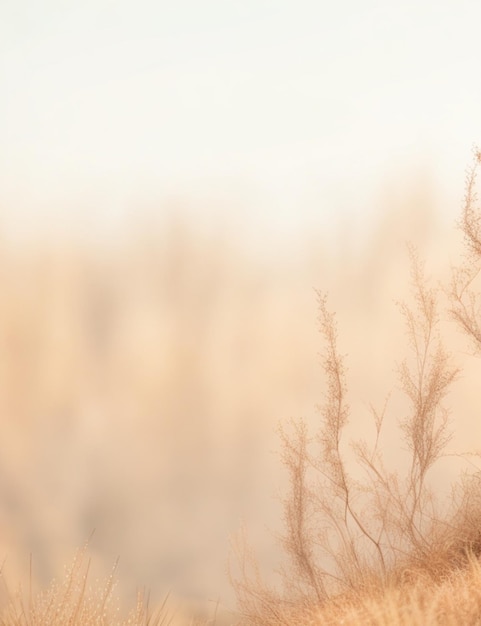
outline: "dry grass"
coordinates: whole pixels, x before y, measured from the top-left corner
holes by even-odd
[[[2,570],[1,575],[3,586],[0,605],[0,626],[207,626],[226,622],[217,620],[217,607],[210,618],[201,618],[189,613],[186,608],[177,606],[167,593],[161,605],[153,609],[149,608],[149,595],[143,591],[138,593],[135,606],[126,613],[120,609],[121,602],[116,592],[116,563],[106,580],[90,580],[91,559],[88,555],[88,543],[83,548],[78,550],[70,567],[66,569],[64,577],[58,580],[54,579],[46,589],[34,591],[33,577],[31,572],[28,588],[18,587],[14,592],[9,588]]]
[[[136,607],[126,617],[122,617],[114,594],[115,580],[115,566],[108,578],[102,583],[97,581],[93,587],[89,580],[90,559],[87,558],[87,546],[77,552],[72,564],[62,580],[54,580],[47,589],[35,593],[33,589],[32,576],[27,591],[20,588],[11,593],[4,579],[4,599],[0,615],[0,625],[5,626],[107,626],[139,626],[172,624],[172,618],[168,613],[165,603],[155,615],[149,613],[147,603],[143,594],[139,594]]]
[[[407,354],[397,365],[399,387],[394,416],[390,397],[381,408],[371,407],[373,438],[349,443],[349,426],[354,416],[348,398],[348,358],[340,351],[336,320],[324,293],[319,293],[319,325],[324,342],[323,363],[327,390],[319,410],[319,428],[313,433],[305,420],[294,420],[280,430],[283,463],[290,486],[284,502],[284,533],[279,539],[287,560],[280,572],[283,588],[268,585],[244,536],[237,543],[238,570],[231,575],[245,622],[259,625],[304,624],[481,624],[479,602],[481,500],[477,473],[464,474],[455,489],[449,510],[438,500],[431,478],[432,470],[444,457],[451,433],[446,399],[459,373],[445,346],[442,323],[450,316],[479,352],[481,345],[479,289],[476,285],[481,266],[481,216],[476,207],[475,182],[480,160],[479,154],[468,176],[461,228],[466,240],[466,256],[453,274],[449,290],[433,288],[414,249],[410,249],[412,300],[398,303],[405,327]],[[192,405],[184,398],[196,398],[197,385],[206,364],[202,354],[192,360],[191,351],[174,345],[171,350],[182,386],[174,389],[175,376],[155,362],[132,359],[132,370],[152,373],[148,380],[130,377],[130,369],[117,368],[119,356],[138,343],[138,336],[120,350],[110,334],[121,331],[137,313],[129,309],[121,315],[112,315],[117,297],[130,303],[130,291],[110,293],[86,276],[85,287],[91,307],[78,309],[79,298],[66,298],[74,320],[77,313],[87,341],[72,342],[72,355],[88,346],[94,356],[83,355],[86,364],[98,358],[101,367],[72,369],[71,381],[83,380],[90,394],[106,398],[104,405],[117,420],[122,402],[109,404],[109,389],[131,392],[141,415],[156,414],[158,407],[171,408],[173,416],[191,413]],[[115,572],[103,582],[90,583],[87,553],[81,550],[64,576],[39,593],[33,591],[36,582],[13,593],[6,587],[0,610],[0,626],[120,625],[229,624],[237,620],[215,615],[197,620],[171,608],[170,600],[151,613],[146,597],[141,595],[132,611],[124,617],[115,598]],[[63,360],[52,369],[59,375],[53,380],[37,375],[40,371],[50,372],[41,355],[57,354],[56,341],[65,349],[64,337],[37,329],[37,306],[24,306],[22,290],[17,309],[1,313],[21,322],[29,332],[5,333],[4,368],[6,396],[2,400],[6,414],[24,415],[28,427],[33,407],[49,415],[62,407],[68,412],[79,390],[73,385],[69,396]],[[166,279],[159,281],[172,291],[172,318],[183,320],[178,333],[190,345],[211,318],[198,319],[197,290],[187,297],[181,283],[198,284],[187,275],[194,263],[153,263],[166,268]],[[198,429],[192,429],[192,445],[182,436],[172,457],[192,458],[198,468],[204,456],[195,456],[200,436],[207,431],[226,443],[200,419]],[[385,433],[392,416],[399,427],[398,445],[405,449],[403,467],[393,467]],[[220,293],[212,277],[223,268],[218,260],[206,266],[199,292],[212,294],[212,309]],[[143,540],[144,554],[152,550],[152,534],[143,536],[145,516],[140,515],[142,532],[133,532],[137,553]],[[249,415],[259,408],[256,397],[246,392],[237,396],[250,399],[243,414]],[[120,527],[122,515],[113,506],[108,533]],[[154,328],[165,294],[161,293],[150,310]],[[173,334],[167,323],[165,333],[156,338],[152,353]],[[24,401],[25,367],[33,382],[31,395]],[[99,502],[111,495],[114,483],[107,482],[100,490]],[[290,362],[284,379],[292,379],[297,360],[278,358]],[[269,399],[280,386],[276,378],[265,390]],[[239,339],[243,346],[255,328],[254,322]],[[46,330],[57,326],[45,307]],[[126,445],[119,445],[119,467],[124,465]],[[32,323],[16,313],[24,310],[32,313]],[[219,403],[219,414],[228,414],[230,405]],[[123,439],[130,443],[133,431],[127,429]],[[240,360],[239,370],[249,371],[249,365]],[[132,285],[142,289],[136,273]],[[138,483],[143,485],[147,474],[140,473]],[[221,385],[214,376],[216,397]],[[38,520],[32,518],[31,525],[38,532]],[[104,369],[110,376],[96,380]],[[137,328],[143,328],[145,320],[141,315]],[[141,346],[138,353],[145,359],[147,353]],[[61,526],[71,526],[62,515]],[[98,482],[95,473],[87,485]],[[163,458],[155,447],[155,460]],[[252,472],[257,483],[261,472]],[[55,536],[57,527],[48,527]],[[145,439],[139,449],[145,452]]]
[[[476,557],[471,556],[465,568],[453,568],[441,579],[430,576],[425,572],[421,572],[412,580],[365,591],[361,594],[346,594],[333,600],[322,607],[315,607],[293,615],[284,623],[309,625],[381,626],[472,626],[481,624],[481,565]]]
[[[481,351],[481,308],[476,283],[481,271],[481,212],[476,205],[475,185],[481,154],[476,151],[474,164],[467,177],[466,197],[460,226],[466,242],[466,254],[458,268],[453,269],[451,288],[447,290],[432,288],[414,249],[410,247],[412,303],[398,302],[405,324],[408,353],[397,366],[402,412],[395,417],[399,430],[398,445],[406,451],[403,466],[393,469],[383,440],[389,405],[387,400],[382,410],[371,408],[374,435],[371,441],[355,441],[346,447],[346,430],[352,416],[349,408],[346,357],[339,351],[336,316],[329,310],[326,295],[319,293],[319,324],[324,343],[322,356],[325,375],[324,403],[317,408],[320,416],[318,431],[312,434],[305,420],[292,420],[288,428],[281,428],[282,461],[289,478],[289,490],[284,502],[284,532],[279,541],[288,562],[280,571],[282,588],[267,585],[243,534],[236,545],[237,570],[232,569],[231,576],[246,623],[261,626],[286,624],[392,624],[481,624],[480,562],[481,546],[481,499],[479,495],[479,471],[464,473],[454,489],[448,506],[438,498],[431,481],[432,468],[444,458],[452,434],[445,400],[459,373],[444,345],[441,329],[444,318],[453,318],[462,332],[474,343],[477,354]],[[443,295],[447,293],[450,301],[443,305]]]

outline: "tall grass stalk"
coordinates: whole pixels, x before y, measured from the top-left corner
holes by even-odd
[[[348,400],[347,358],[339,349],[337,319],[329,307],[326,293],[318,292],[319,328],[323,341],[322,364],[325,375],[325,387],[316,431],[312,432],[304,419],[292,420],[280,429],[281,461],[287,473],[289,487],[283,503],[284,532],[279,542],[288,563],[281,569],[282,589],[266,584],[244,534],[236,539],[234,554],[236,565],[230,570],[240,609],[249,625],[273,625],[297,623],[300,615],[311,615],[311,624],[448,624],[468,624],[476,609],[463,606],[464,617],[454,618],[456,608],[449,598],[449,589],[455,589],[464,575],[470,590],[480,574],[476,556],[481,554],[481,502],[477,472],[462,475],[448,510],[432,488],[432,469],[445,456],[452,432],[445,400],[460,373],[441,337],[441,323],[449,314],[481,353],[481,304],[475,282],[481,273],[481,211],[476,205],[475,179],[481,163],[481,153],[476,151],[473,167],[468,171],[465,200],[460,224],[467,250],[459,267],[453,270],[447,310],[442,309],[443,290],[433,287],[414,248],[408,247],[411,272],[411,302],[398,302],[406,333],[407,353],[396,366],[402,400],[397,418],[399,446],[408,454],[401,468],[392,469],[384,442],[389,402],[380,410],[370,407],[374,435],[371,441],[354,441],[346,448],[347,428],[353,419]],[[435,593],[436,600],[424,611],[427,593]],[[472,594],[472,607],[479,607],[479,594]]]

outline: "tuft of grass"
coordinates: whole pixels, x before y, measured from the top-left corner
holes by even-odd
[[[332,598],[328,603],[291,614],[289,620],[282,623],[318,626],[360,626],[478,626],[481,612],[481,565],[477,557],[471,554],[467,558],[466,566],[461,568],[451,568],[444,577],[440,578],[421,571],[412,579],[381,587],[373,587],[360,593],[353,592]]]
[[[0,626],[168,626],[173,624],[174,616],[167,606],[168,595],[161,606],[155,612],[149,611],[148,598],[145,593],[138,593],[136,605],[127,616],[122,616],[114,592],[116,581],[115,577],[116,563],[109,577],[102,583],[89,584],[90,559],[87,555],[87,544],[82,549],[78,550],[71,565],[66,571],[65,576],[59,580],[53,580],[48,588],[37,593],[33,592],[31,579],[27,593],[20,587],[14,592],[10,591],[2,573],[5,599],[0,607]]]
[[[319,326],[323,342],[322,363],[325,375],[324,401],[318,408],[320,426],[311,434],[305,419],[291,420],[287,427],[280,427],[281,459],[289,478],[289,489],[284,501],[284,532],[279,541],[288,563],[280,570],[282,589],[266,584],[244,532],[233,546],[237,569],[231,568],[230,576],[236,592],[240,610],[247,624],[265,626],[299,623],[308,624],[396,625],[407,624],[479,624],[480,605],[481,505],[479,472],[464,473],[454,491],[451,506],[446,509],[435,493],[430,480],[433,468],[444,456],[452,434],[445,399],[460,373],[443,343],[440,326],[446,312],[481,353],[481,291],[476,291],[476,281],[481,274],[481,210],[476,205],[475,179],[481,163],[481,152],[476,151],[473,167],[467,173],[465,202],[460,223],[467,250],[460,267],[453,269],[447,311],[441,310],[442,290],[432,286],[414,248],[409,248],[412,302],[397,303],[405,325],[407,354],[397,365],[401,413],[398,417],[399,445],[407,452],[403,469],[392,469],[383,441],[389,398],[381,410],[370,407],[374,436],[371,441],[351,441],[350,452],[346,447],[346,428],[353,417],[349,408],[346,357],[339,350],[336,316],[329,308],[326,294],[318,292]]]

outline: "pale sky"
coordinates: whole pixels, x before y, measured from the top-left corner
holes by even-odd
[[[0,207],[5,224],[30,225],[76,224],[80,229],[102,224],[109,227],[147,206],[161,212],[168,201],[189,204],[201,219],[208,219],[210,206],[227,213],[242,208],[242,218],[262,232],[288,232],[300,224],[323,227],[344,211],[353,216],[367,214],[387,180],[427,171],[455,214],[458,208],[472,144],[481,141],[481,41],[479,35],[481,4],[478,0],[341,0],[332,3],[320,0],[154,0],[81,0],[0,0]]]

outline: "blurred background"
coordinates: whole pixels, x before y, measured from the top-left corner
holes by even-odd
[[[276,564],[278,546],[266,528],[278,529],[284,477],[278,461],[277,423],[301,415],[316,425],[315,403],[322,403],[321,342],[317,331],[316,288],[328,291],[339,320],[342,351],[347,352],[355,427],[364,432],[370,402],[380,404],[395,381],[394,365],[404,357],[405,336],[394,300],[407,296],[409,273],[405,241],[415,242],[435,278],[449,279],[450,264],[459,261],[460,237],[456,229],[473,142],[481,137],[479,66],[479,3],[463,0],[412,2],[321,2],[278,0],[148,2],[113,1],[1,0],[0,17],[0,553],[10,574],[25,573],[31,552],[35,576],[43,585],[59,573],[92,531],[91,550],[108,571],[118,554],[120,587],[125,598],[145,584],[157,601],[170,589],[184,600],[234,602],[226,574],[229,541],[244,519],[263,565],[268,569]],[[457,441],[472,443],[475,405],[469,354],[461,342],[458,351],[468,366],[456,397]]]

